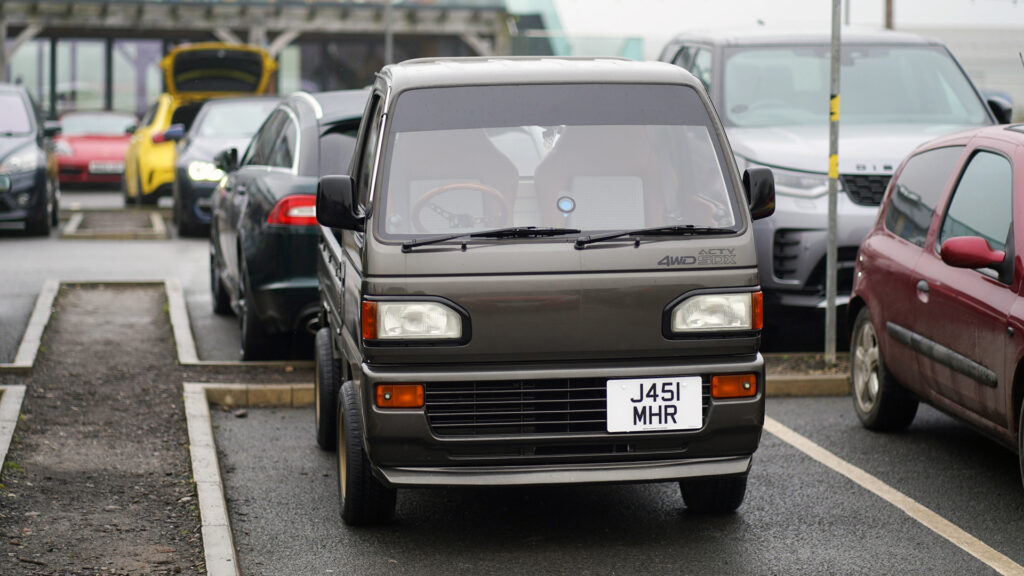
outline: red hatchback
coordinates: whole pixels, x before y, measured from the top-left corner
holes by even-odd
[[[54,138],[54,150],[58,165],[59,182],[62,186],[75,185],[119,185],[123,179],[126,151],[136,123],[136,116],[127,113],[100,111],[77,111],[64,114],[60,117],[61,134]]]
[[[851,339],[851,382],[855,409],[864,427],[879,430],[906,428],[912,421],[921,400],[966,422],[1024,455],[1022,430],[1024,385],[1024,125],[990,127],[940,138],[917,148],[900,166],[888,188],[876,225],[860,247],[849,311],[853,327]]]

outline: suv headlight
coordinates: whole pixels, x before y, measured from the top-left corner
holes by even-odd
[[[362,335],[365,340],[392,341],[409,340],[460,340],[463,334],[462,319],[461,315],[450,307],[439,302],[427,301],[362,301]]]
[[[0,173],[5,174],[9,174],[34,171],[40,164],[40,156],[36,149],[32,146],[27,146],[9,155],[0,165]]]
[[[188,174],[190,178],[195,181],[204,181],[219,182],[225,175],[223,171],[218,168],[211,162],[199,161],[194,161],[188,164]]]
[[[773,173],[776,193],[786,195],[809,198],[818,197],[828,193],[828,187],[829,179],[826,173],[807,172],[784,169],[757,163],[737,155],[736,160],[741,173],[746,169],[752,167],[763,167],[771,169]],[[842,190],[841,180],[839,190]]]
[[[699,294],[685,299],[674,306],[670,313],[670,331],[677,334],[730,331],[760,330],[763,326],[763,300],[761,292],[745,292],[747,293]]]

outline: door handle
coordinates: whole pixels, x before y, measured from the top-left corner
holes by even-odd
[[[930,289],[928,282],[924,280],[920,280],[917,284],[916,287],[919,292],[928,293]]]

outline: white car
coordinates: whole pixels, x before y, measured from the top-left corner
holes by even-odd
[[[757,30],[680,34],[665,47],[659,59],[685,67],[704,82],[725,126],[740,170],[761,165],[774,171],[777,196],[774,216],[755,222],[760,280],[766,294],[766,304],[814,308],[825,306],[830,73],[830,34]],[[938,41],[893,31],[842,31],[839,164],[841,191],[838,198],[838,284],[840,305],[848,301],[857,249],[874,223],[882,197],[894,170],[908,153],[924,142],[942,134],[1010,120],[1010,104],[996,98],[986,102],[946,47]]]

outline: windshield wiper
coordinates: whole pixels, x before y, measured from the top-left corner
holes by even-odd
[[[576,234],[580,233],[580,229],[566,228],[540,228],[533,226],[522,226],[518,227],[508,227],[469,233],[462,233],[432,237],[424,239],[414,239],[402,243],[402,252],[407,253],[416,247],[446,242],[453,240],[477,238],[512,238],[547,237]]]
[[[581,250],[590,244],[628,236],[661,235],[706,235],[735,233],[736,229],[729,228],[697,226],[691,225],[673,225],[638,229],[582,237],[578,238],[575,242],[574,247]]]

